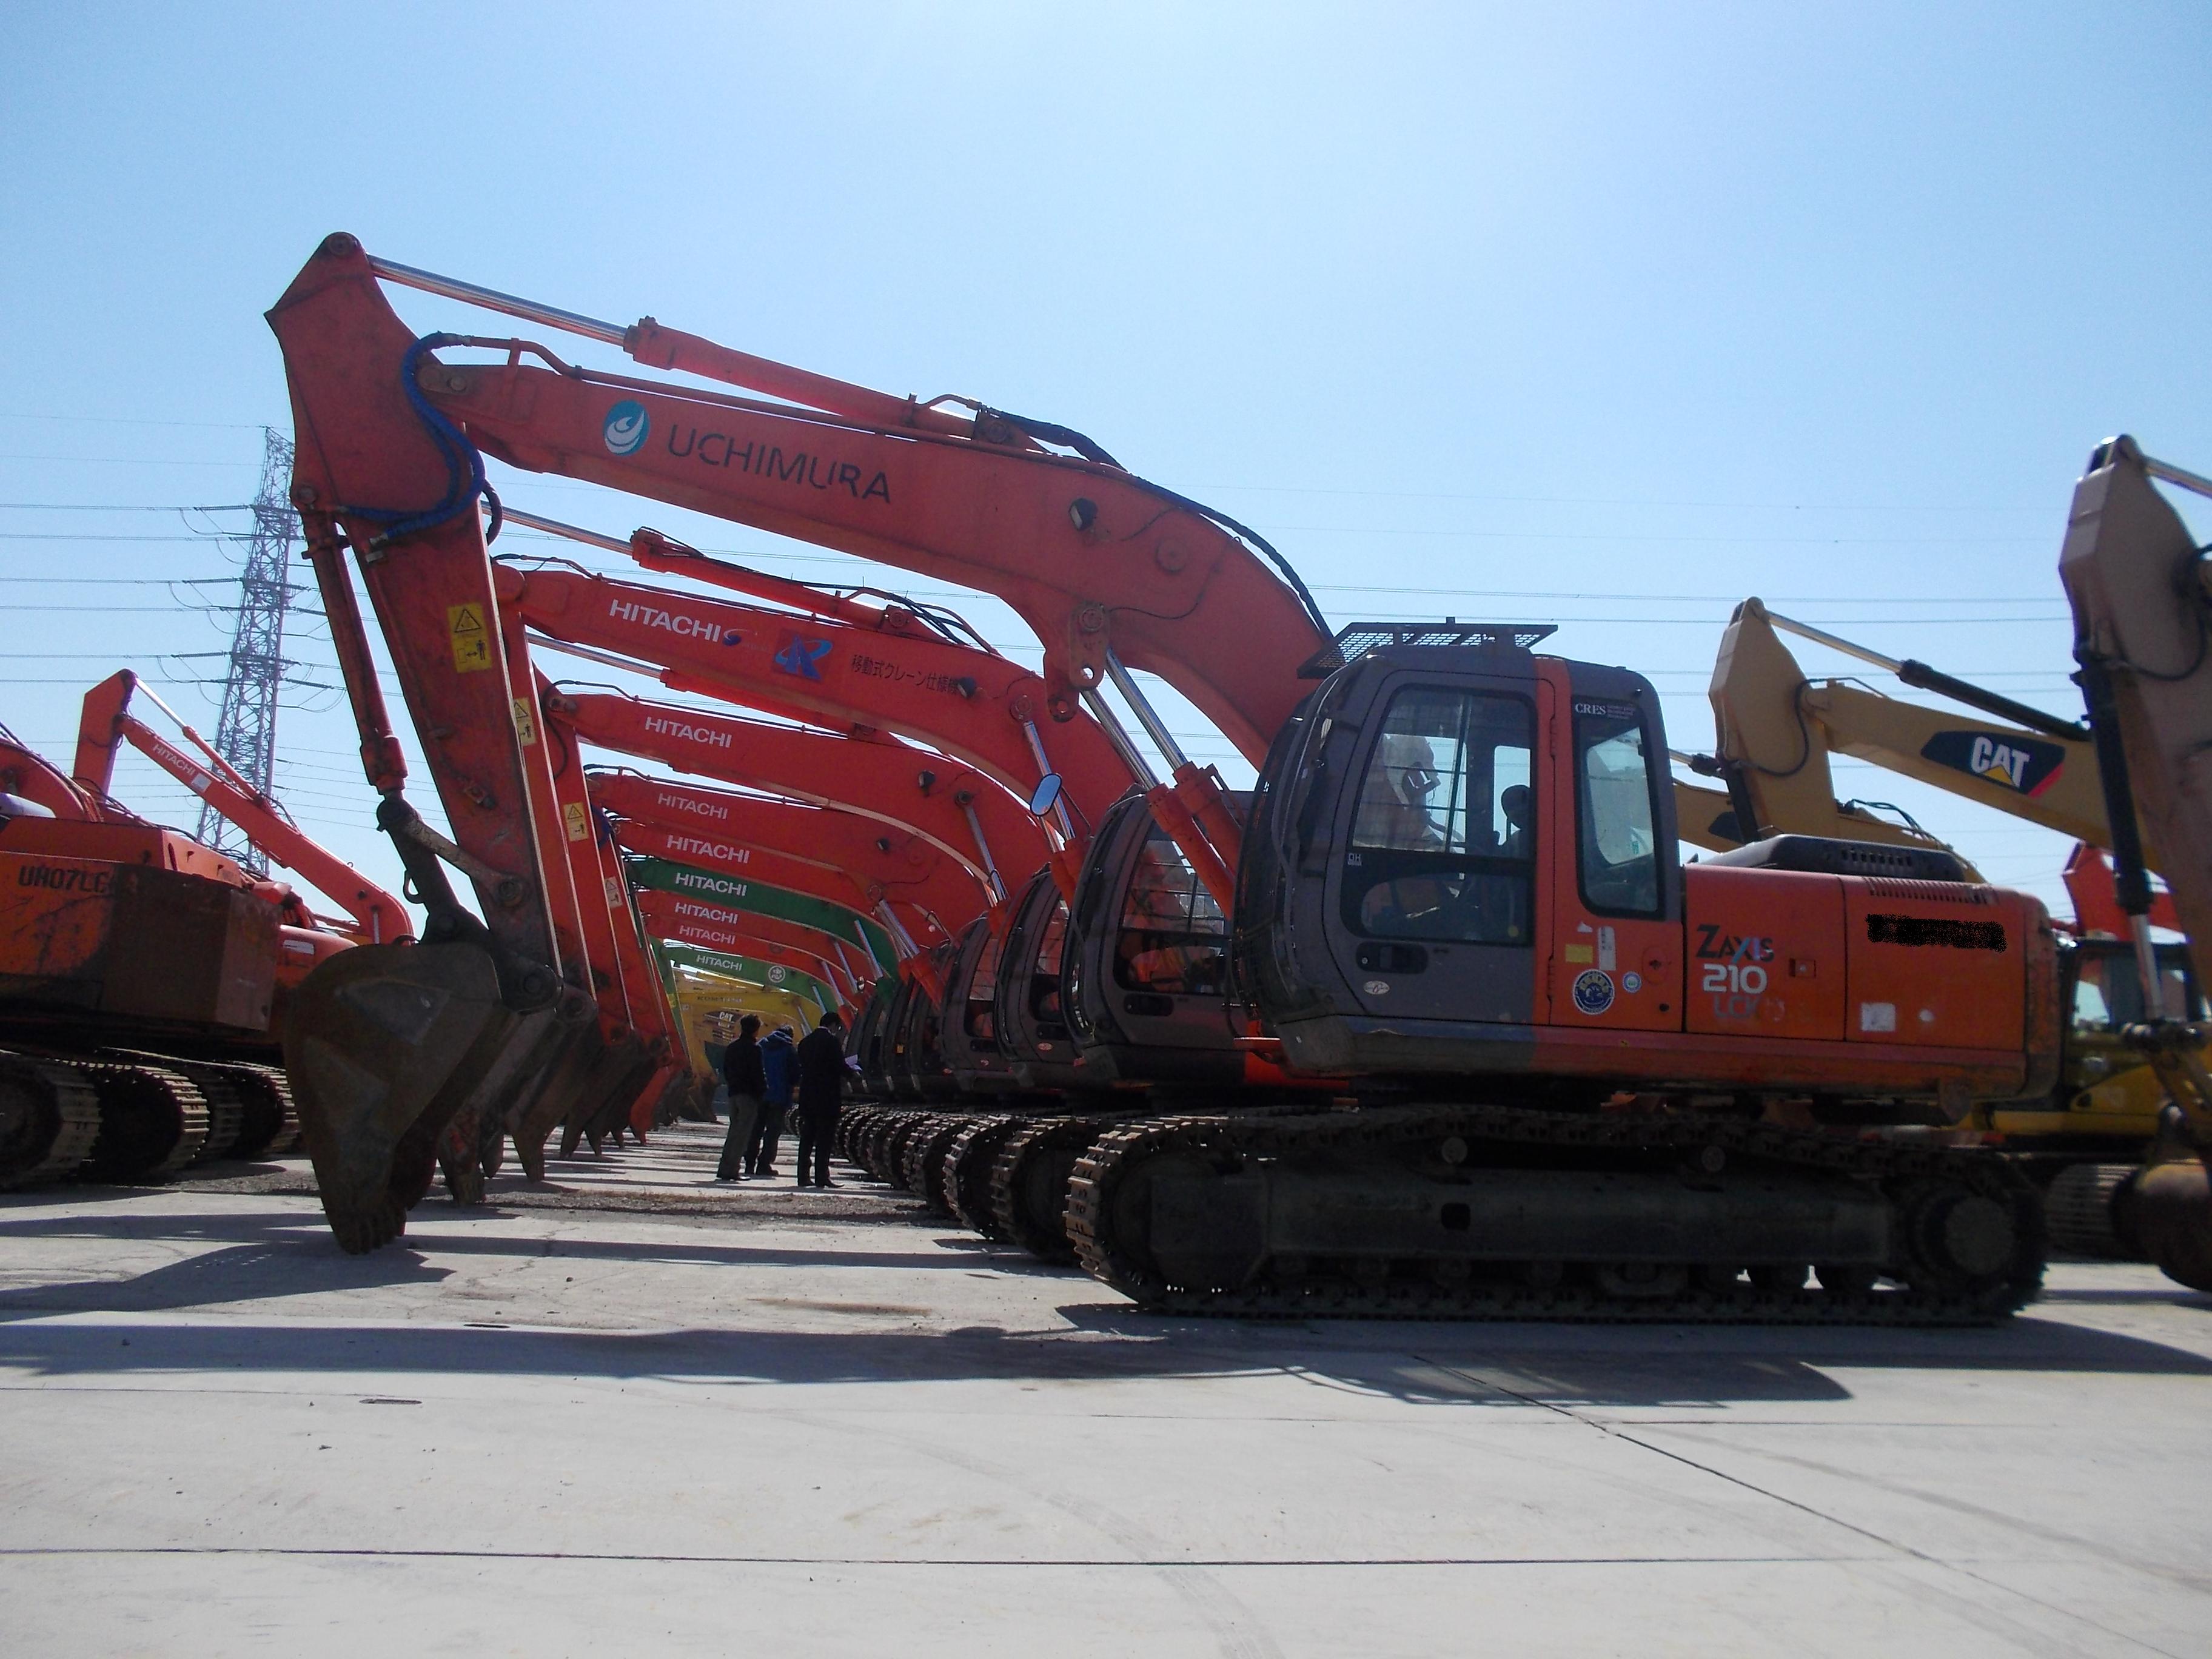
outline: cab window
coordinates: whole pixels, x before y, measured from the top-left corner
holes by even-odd
[[[2078,1031],[2113,1032],[2144,1020],[2143,999],[2133,955],[2127,947],[2078,946],[2071,1023]],[[2167,946],[2157,951],[2163,1018],[2178,1020],[2196,1018],[2201,1004],[2182,951]]]
[[[995,1040],[995,995],[998,966],[1003,943],[996,933],[988,929],[969,981],[963,1024],[971,1039],[988,1043]]]
[[[1347,927],[1366,937],[1524,945],[1532,940],[1535,799],[1532,788],[1533,708],[1525,699],[1498,694],[1416,686],[1401,690],[1390,700],[1362,780],[1342,869],[1342,911]]]
[[[1224,988],[1226,924],[1219,907],[1200,882],[1195,871],[1165,831],[1154,826],[1141,848],[1124,903],[1115,944],[1114,970],[1116,981],[1126,989],[1166,994],[1218,994]]]
[[[1033,1018],[1043,1022],[1058,1022],[1063,1019],[1060,970],[1066,928],[1067,911],[1065,901],[1054,900],[1036,955],[1029,988],[1029,1010]]]
[[[1577,859],[1583,901],[1592,911],[1618,915],[1658,915],[1661,906],[1653,781],[1641,711],[1634,706],[1577,701],[1575,717],[1579,826]]]

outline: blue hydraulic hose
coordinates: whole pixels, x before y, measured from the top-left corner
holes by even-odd
[[[487,481],[482,455],[465,434],[423,396],[417,380],[417,366],[424,352],[459,343],[462,337],[436,332],[415,340],[404,356],[401,369],[403,386],[410,405],[438,448],[447,473],[446,495],[435,506],[422,510],[347,507],[343,511],[386,526],[370,544],[378,550],[397,541],[441,524],[471,508],[480,495],[489,503],[491,520],[486,540],[495,540],[504,518],[498,497]]]

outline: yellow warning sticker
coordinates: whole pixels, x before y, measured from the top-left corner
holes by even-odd
[[[473,605],[448,606],[449,631],[455,668],[458,672],[480,672],[490,668],[493,660],[482,606]]]
[[[1594,957],[1594,949],[1589,945],[1569,945],[1564,947],[1563,957],[1565,963],[1571,965],[1586,965],[1591,963]]]
[[[562,807],[568,838],[573,841],[581,841],[589,837],[589,826],[586,808],[582,803],[566,803]]]
[[[537,737],[533,709],[528,700],[516,697],[513,702],[518,742],[526,747],[536,744]]]

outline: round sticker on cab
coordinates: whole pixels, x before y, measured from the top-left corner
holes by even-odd
[[[1578,1011],[1588,1016],[1601,1015],[1612,1006],[1614,1000],[1614,984],[1611,976],[1601,969],[1593,969],[1584,971],[1577,977],[1572,987],[1572,998]]]

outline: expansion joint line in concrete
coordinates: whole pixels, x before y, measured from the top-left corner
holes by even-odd
[[[1437,1369],[1565,1419],[1853,1534],[1940,1573],[1954,1572],[1994,1590],[2081,1625],[2106,1637],[2123,1641],[2167,1659],[2185,1658],[2134,1636],[1984,1576],[1957,1562],[1947,1560],[1816,1507],[1654,1443],[1565,1405],[1516,1389],[1492,1376],[1417,1353],[1413,1357]],[[2045,1642],[2035,1633],[2015,1626],[2014,1633],[2021,1642],[2049,1652],[2054,1659],[2069,1659],[2068,1650]]]

